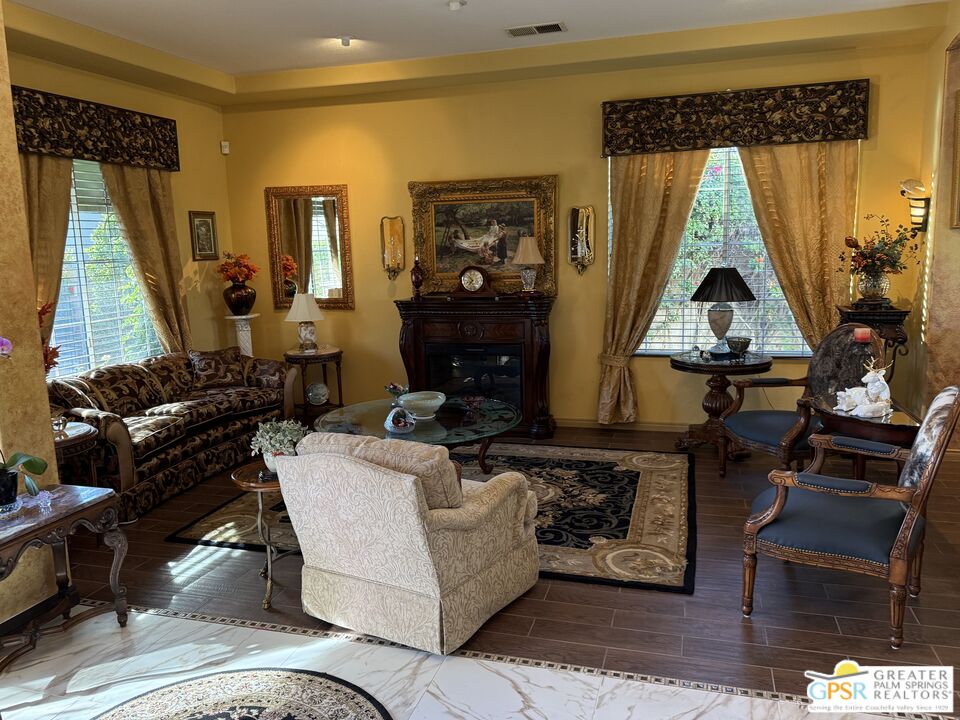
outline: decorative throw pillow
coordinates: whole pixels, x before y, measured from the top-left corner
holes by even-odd
[[[169,403],[181,399],[193,389],[193,375],[190,360],[186,352],[174,352],[147,358],[138,362],[155,378],[162,388],[165,402]]]
[[[462,488],[455,464],[450,460],[448,448],[403,440],[383,440],[372,437],[320,432],[307,435],[297,446],[297,455],[320,454],[331,454],[353,457],[393,471],[418,477],[429,509],[461,507],[463,501]]]
[[[245,386],[242,358],[238,347],[232,347],[221,350],[211,351],[202,351],[190,350],[189,354],[193,371],[193,383],[195,389],[217,388],[224,387],[241,387]]]

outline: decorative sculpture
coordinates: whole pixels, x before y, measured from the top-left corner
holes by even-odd
[[[852,416],[868,418],[882,417],[892,412],[892,405],[890,389],[884,378],[886,371],[890,366],[876,367],[875,360],[871,359],[869,363],[865,364],[866,373],[860,380],[865,383],[865,387],[848,388],[837,393],[837,404],[834,410],[843,411]]]

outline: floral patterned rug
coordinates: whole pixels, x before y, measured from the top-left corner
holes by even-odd
[[[348,682],[324,673],[302,670],[264,668],[266,669],[231,671],[211,674],[166,686],[140,695],[98,716],[96,720],[284,720],[391,720],[391,716],[379,702],[363,690]]]
[[[683,454],[498,443],[491,446],[486,459],[495,466],[491,475],[483,474],[476,462],[476,453],[468,448],[452,451],[451,456],[463,465],[463,478],[482,481],[511,469],[525,474],[538,500],[537,531],[542,576],[688,593],[693,593],[696,533],[693,485],[693,457]],[[190,523],[167,538],[171,541],[263,551],[256,530],[256,499],[252,493],[246,493]],[[265,513],[275,544],[285,548],[297,547],[297,542],[278,493],[265,495]]]

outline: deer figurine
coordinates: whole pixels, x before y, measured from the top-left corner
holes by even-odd
[[[865,366],[866,373],[860,380],[865,383],[865,387],[848,388],[837,393],[837,404],[835,410],[843,411],[853,416],[866,418],[883,417],[892,411],[890,388],[884,378],[886,371],[890,366],[877,367],[875,359],[871,359]]]

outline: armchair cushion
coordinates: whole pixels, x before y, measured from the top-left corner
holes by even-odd
[[[826,492],[858,493],[869,494],[872,484],[866,481],[839,478],[811,473],[802,472],[797,474],[796,481],[798,485],[814,488]]]
[[[231,347],[222,350],[208,351],[190,350],[189,355],[193,370],[193,387],[198,389],[242,386],[246,385],[244,369],[239,347]]]
[[[783,437],[798,421],[799,415],[793,411],[761,410],[759,411],[741,411],[724,418],[723,422],[725,427],[736,436],[746,440],[772,447],[777,447]],[[811,418],[807,431],[794,446],[796,450],[804,451],[809,449],[808,437],[819,430],[821,426],[820,421],[815,418]]]
[[[449,508],[459,508],[463,502],[463,493],[455,464],[450,460],[447,448],[402,440],[382,440],[367,436],[359,436],[336,433],[310,433],[297,446],[297,455],[319,454],[331,454],[356,458],[390,470],[419,478],[428,509]]]
[[[906,512],[900,503],[879,499],[839,496],[808,491],[795,488],[789,490],[784,508],[776,519],[758,532],[758,540],[779,546],[840,557],[854,558],[883,565],[888,565],[891,550]],[[771,487],[756,497],[751,512],[756,513],[772,506],[777,488]],[[914,528],[913,539],[918,540],[922,533],[924,518],[919,517]]]

